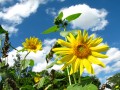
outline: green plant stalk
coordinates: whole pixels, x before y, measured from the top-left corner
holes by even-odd
[[[79,75],[78,83],[81,84],[81,76]]]
[[[67,68],[67,70],[69,82],[70,86],[71,84],[71,80],[69,70],[68,66]]]
[[[75,72],[73,75],[74,83],[76,84],[77,83],[76,78]]]
[[[67,67],[67,71],[68,75],[69,83],[71,86],[71,80],[69,71],[69,67]],[[64,31],[66,31],[66,27],[64,27]],[[65,40],[67,41],[66,37]]]
[[[25,55],[24,60],[25,60],[27,56],[28,56],[30,52],[29,52]]]
[[[27,60],[25,60],[27,56],[28,56],[30,52],[28,52],[25,56],[23,60],[24,60],[24,67],[25,65],[25,61]]]

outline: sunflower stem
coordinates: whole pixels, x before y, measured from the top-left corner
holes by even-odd
[[[74,83],[76,84],[77,83],[76,79],[76,75],[74,73],[73,75]]]
[[[68,66],[67,68],[67,70],[69,82],[70,86],[71,84],[71,80],[69,70]]]
[[[24,60],[25,60],[28,55],[30,52],[29,52],[25,55]]]
[[[81,76],[79,76],[78,83],[81,84]]]

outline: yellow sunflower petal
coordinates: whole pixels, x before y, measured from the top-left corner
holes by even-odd
[[[109,46],[107,45],[101,45],[103,46],[91,47],[89,48],[93,51],[99,52],[103,52],[109,49]]]
[[[84,42],[86,42],[88,38],[88,34],[86,30],[84,30],[83,35]]]
[[[95,39],[90,42],[90,46],[93,47],[99,45],[103,40],[104,39],[99,37]]]
[[[62,47],[58,48],[53,48],[52,51],[71,51],[71,48],[67,48]]]
[[[74,65],[72,63],[70,71],[70,75],[74,73],[73,69],[74,71]]]
[[[74,56],[70,55],[67,55],[65,56],[61,59],[57,61],[57,64],[61,64],[70,60],[72,60],[70,59]]]
[[[74,62],[75,62],[75,61],[77,58],[78,57],[74,55],[72,59],[65,64],[70,64]]]
[[[95,36],[95,34],[94,34],[90,35],[90,36],[86,43],[88,44],[86,45],[89,45]]]
[[[74,69],[74,73],[78,71],[76,70],[78,70],[80,65],[80,61],[78,57],[75,62]]]
[[[62,54],[60,55],[72,54],[72,51],[58,51],[54,53],[57,54]]]
[[[80,77],[82,75],[83,71],[84,71],[83,60],[81,60],[80,63]]]
[[[78,30],[77,41],[77,42],[81,42],[82,38],[81,32],[82,31]]]
[[[61,45],[64,46],[65,46],[70,48],[71,46],[71,44],[70,43],[60,39],[59,38],[57,42]]]
[[[106,65],[99,60],[93,56],[89,56],[88,59],[91,63],[96,64],[97,64],[102,67],[106,67],[104,66]]]
[[[87,71],[91,74],[92,74],[92,67],[90,63],[87,59],[83,59],[83,64]]]
[[[109,56],[96,52],[92,51],[91,54],[96,57],[101,58],[107,58]]]

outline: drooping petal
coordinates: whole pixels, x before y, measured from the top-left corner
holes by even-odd
[[[89,48],[93,51],[99,52],[103,52],[109,49],[109,46],[107,45],[101,45],[103,46],[91,47]]]
[[[83,61],[84,60],[80,60],[80,76],[81,76],[84,70]]]
[[[78,57],[74,55],[72,59],[65,64],[70,64],[74,62],[75,62],[75,61],[77,58]]]
[[[92,67],[90,63],[87,59],[83,59],[83,64],[87,71],[92,74],[93,70],[92,72]]]
[[[74,71],[74,65],[72,63],[70,71],[70,75],[74,73],[73,69]]]
[[[80,61],[78,57],[74,63],[75,64],[74,67],[74,73],[78,71],[76,70],[78,70],[80,65]]]
[[[73,56],[71,60],[70,60],[66,63],[65,64],[61,69],[62,70],[63,70],[68,66],[72,64],[74,61],[75,63],[75,61],[77,57],[75,56]]]
[[[107,58],[109,56],[96,52],[92,51],[91,54],[96,57],[101,58]]]
[[[59,38],[57,42],[61,45],[64,46],[71,48],[71,44],[70,43],[60,39]]]
[[[91,63],[96,64],[97,64],[102,67],[106,67],[104,66],[106,65],[99,60],[93,56],[89,56],[88,59]]]
[[[71,55],[67,55],[63,57],[61,57],[63,58],[59,60],[58,59],[57,64],[61,64],[67,62],[72,59],[73,56]]]

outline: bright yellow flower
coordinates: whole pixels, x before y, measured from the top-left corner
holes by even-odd
[[[41,78],[39,77],[34,77],[34,82],[37,83],[39,82]]]
[[[23,46],[25,50],[28,50],[30,52],[35,52],[35,54],[38,50],[42,50],[42,42],[38,40],[40,39],[34,37],[30,37],[29,39],[27,38],[25,42],[22,43]]]
[[[89,38],[88,35],[87,31],[85,31],[82,33],[79,29],[78,31],[78,35],[76,37],[74,36],[70,33],[69,34],[66,38],[67,38],[67,41],[65,41],[60,39],[59,38],[57,42],[61,45],[62,45],[62,47],[56,48],[51,49],[57,54],[60,55],[62,55],[62,58],[56,62],[59,64],[64,64],[64,66],[60,69],[64,70],[67,66],[71,66],[70,74],[72,74],[78,71],[79,70],[80,72],[80,74],[81,76],[85,67],[88,72],[88,73],[93,74],[94,74],[94,71],[92,67],[92,64],[97,64],[103,67],[105,67],[105,64],[104,64],[99,60],[96,58],[106,58],[109,56],[100,53],[100,52],[104,52],[104,51],[108,50],[109,46],[105,44],[103,45],[99,45],[103,40],[102,38],[98,37],[99,38],[94,38],[94,34],[92,34]]]

